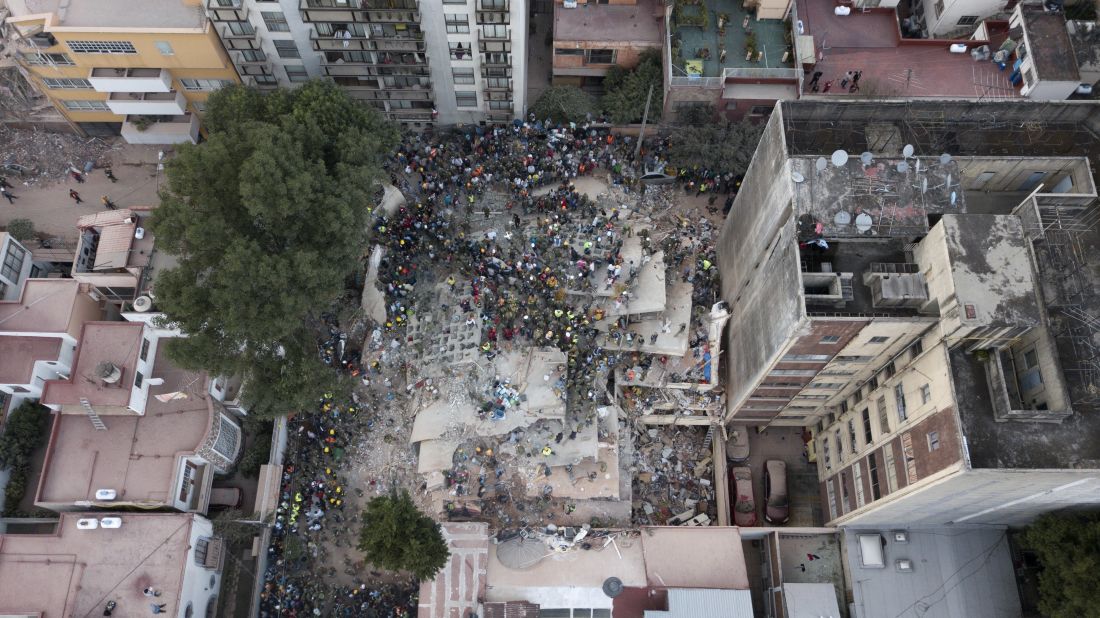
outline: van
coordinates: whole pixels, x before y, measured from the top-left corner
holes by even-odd
[[[786,473],[786,463],[780,460],[768,460],[765,464],[765,476],[764,480],[765,492],[765,520],[773,524],[785,524],[789,519],[789,508]]]

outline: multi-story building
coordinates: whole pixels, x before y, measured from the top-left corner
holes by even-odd
[[[224,555],[223,540],[215,536],[211,522],[202,516],[189,514],[96,512],[80,514],[63,514],[49,533],[0,534],[0,612],[8,616],[152,616],[152,605],[161,606],[160,614],[179,617],[216,615]],[[142,593],[149,588],[156,590],[155,598]]]
[[[20,0],[9,0],[11,36],[20,65],[76,130],[89,135],[121,135],[131,143],[162,144],[196,141],[199,136],[201,111],[210,91],[238,81],[237,74],[215,31],[195,0],[158,0],[137,10],[128,2],[79,0],[65,2],[51,1],[31,4]]]
[[[14,300],[21,294],[22,283],[30,276],[33,266],[31,253],[16,239],[7,232],[0,232],[0,300]]]
[[[1093,315],[1097,282],[1077,247],[1095,247],[1097,195],[1087,158],[1053,156],[1063,144],[1033,144],[1033,156],[986,156],[1003,136],[968,126],[970,110],[962,103],[954,106],[866,105],[781,104],[769,123],[718,244],[723,296],[730,304],[727,420],[759,427],[786,425],[813,427],[822,497],[830,523],[940,525],[951,523],[1020,524],[1049,509],[1100,501],[1100,423],[1094,420],[1099,369],[1092,341],[1100,321]],[[1006,119],[1015,114],[1044,126],[1048,140],[1059,134],[1058,113],[1092,113],[1086,108],[1029,108],[989,103],[979,113]],[[970,127],[957,155],[918,156],[903,134],[936,144],[965,125]],[[942,119],[913,133],[907,119],[935,113]],[[836,145],[868,147],[861,155],[835,149]],[[862,113],[856,133],[847,113]]]
[[[257,0],[208,0],[207,10],[246,83],[260,87],[287,85],[319,76],[334,80],[353,96],[379,109],[386,117],[416,129],[437,123],[445,125],[508,121],[523,114],[526,105],[525,94],[527,16],[524,3],[505,0],[310,0],[271,2]]]
[[[597,92],[602,92],[602,81],[611,67],[632,68],[638,64],[640,54],[648,49],[661,50],[664,38],[663,27],[664,5],[656,0],[619,0],[607,3],[595,2],[566,2],[559,0],[554,3],[552,81],[553,85],[571,85]]]

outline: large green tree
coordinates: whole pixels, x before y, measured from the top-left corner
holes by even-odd
[[[300,408],[315,400],[319,389],[335,388],[337,376],[319,363],[314,337],[315,316],[343,294],[345,276],[358,267],[369,238],[368,223],[382,164],[398,140],[398,129],[327,81],[314,81],[292,91],[280,90],[267,94],[241,86],[226,87],[211,96],[204,121],[210,135],[200,146],[183,145],[166,167],[167,183],[152,221],[159,249],[178,257],[177,265],[160,273],[154,285],[157,302],[169,320],[189,336],[171,342],[169,356],[185,367],[246,377],[245,395],[255,413],[273,415]]]
[[[588,114],[595,111],[595,102],[591,96],[576,86],[552,86],[543,92],[531,107],[530,112],[534,114],[537,120],[544,120],[549,118],[556,123],[581,122],[585,121]]]
[[[377,566],[394,571],[408,571],[421,580],[431,579],[445,566],[450,553],[438,523],[419,511],[407,492],[393,493],[372,499],[362,513],[362,527],[358,546],[368,561]]]
[[[715,123],[678,127],[670,137],[669,150],[669,161],[676,167],[704,167],[720,173],[732,173],[736,175],[743,175],[752,159],[763,129],[763,125],[746,121],[734,123]]]
[[[663,104],[663,72],[660,51],[650,49],[640,55],[638,64],[632,69],[625,69],[616,65],[610,68],[603,82],[605,93],[600,105],[614,123],[621,124],[639,122],[643,119],[649,88],[653,85],[653,91],[648,120],[652,122],[660,118]]]
[[[1100,618],[1100,607],[1097,603],[1097,595],[1100,588],[1100,514],[1054,513],[1042,516],[1027,529],[1023,536],[1025,545],[1037,553],[1042,567],[1039,577],[1039,612],[1050,618]]]

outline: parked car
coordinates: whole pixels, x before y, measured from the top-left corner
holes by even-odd
[[[785,524],[789,519],[789,506],[786,473],[786,463],[780,460],[768,460],[765,464],[765,476],[764,480],[765,490],[765,510],[764,517],[767,522],[774,524]]]
[[[646,185],[666,185],[676,183],[676,177],[657,171],[649,171],[640,177],[641,182]]]
[[[749,467],[733,467],[730,472],[733,483],[733,488],[735,499],[733,511],[733,517],[735,525],[743,527],[755,526],[758,522],[757,518],[751,471]]]
[[[726,450],[727,458],[734,463],[742,463],[748,460],[750,454],[750,450],[748,432],[747,428],[743,426],[735,426],[730,433],[726,445]]]

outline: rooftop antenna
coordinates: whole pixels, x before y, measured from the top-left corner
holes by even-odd
[[[841,149],[833,152],[831,156],[831,161],[834,166],[839,167],[843,167],[847,162],[849,158],[849,154],[845,150]]]

